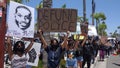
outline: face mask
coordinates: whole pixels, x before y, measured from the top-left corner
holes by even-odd
[[[86,44],[88,44],[88,41],[86,41]]]
[[[24,47],[20,47],[19,49],[17,46],[17,51],[23,53],[24,51]]]
[[[58,48],[58,45],[51,45],[52,49],[55,50]]]

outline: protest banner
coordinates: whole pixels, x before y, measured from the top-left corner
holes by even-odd
[[[101,36],[100,39],[101,43],[104,44],[107,42],[107,36]]]
[[[78,40],[84,40],[85,36],[81,34],[80,36],[78,34],[74,34],[74,40],[76,40],[78,38]],[[79,38],[78,37],[79,37]]]
[[[9,12],[8,19],[8,30],[6,35],[9,36],[24,37],[33,38],[34,36],[34,8],[21,4],[11,1],[10,2]]]
[[[88,25],[88,35],[90,36],[94,36],[92,35],[97,36],[98,35],[97,32],[96,27],[93,25]]]
[[[65,32],[69,30],[69,31],[74,32],[76,31],[77,15],[77,10],[75,9],[62,9],[58,8],[60,9],[54,8],[41,8],[43,9],[38,9],[38,15],[39,29],[40,27],[43,31],[50,32]]]
[[[40,55],[41,43],[34,42],[33,46],[32,47],[28,53],[27,54],[28,62],[27,60],[27,65],[36,66],[38,66],[39,56]],[[25,41],[25,47],[26,47],[31,43],[29,41]]]

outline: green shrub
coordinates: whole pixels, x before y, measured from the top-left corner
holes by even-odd
[[[39,60],[38,66],[37,67],[33,66],[32,68],[43,68],[43,64],[42,60]]]
[[[60,68],[67,68],[65,67],[66,61],[64,59],[61,59],[60,64]]]

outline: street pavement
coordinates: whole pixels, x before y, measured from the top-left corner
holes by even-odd
[[[104,61],[99,61],[99,56],[96,62],[93,67],[90,68],[106,68],[107,62],[107,58],[104,59]]]
[[[109,56],[109,58],[105,58],[104,61],[99,61],[99,56],[97,57],[95,63],[91,65],[91,68],[120,68],[120,56],[119,55],[115,56],[116,55],[113,55]],[[11,68],[10,65],[5,65],[5,67],[3,68]],[[85,68],[87,67],[85,64]]]
[[[99,61],[99,58],[97,61],[91,68],[120,68],[120,56],[119,55],[115,56],[116,55],[113,55],[109,56],[109,58],[105,58],[104,61]]]
[[[107,63],[107,67],[105,68],[120,68],[120,55],[114,56],[116,55],[113,56],[112,54],[109,59],[108,57]]]

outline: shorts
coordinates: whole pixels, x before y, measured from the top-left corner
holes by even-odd
[[[83,56],[79,56],[78,58],[77,56],[77,61],[81,61],[82,63],[83,59]]]
[[[69,66],[75,68],[77,68],[77,59],[76,58],[72,59],[67,58],[66,63],[66,67],[69,68]]]

